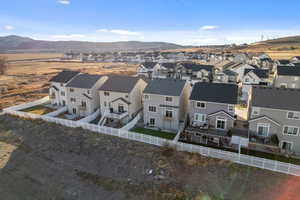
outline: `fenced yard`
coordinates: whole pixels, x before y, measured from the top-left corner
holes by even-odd
[[[119,137],[127,139],[146,143],[158,146],[164,146],[166,145],[174,148],[180,151],[184,151],[198,153],[204,156],[227,160],[244,165],[250,166],[282,173],[300,176],[300,166],[288,163],[272,160],[246,155],[240,154],[233,152],[225,151],[207,147],[179,142],[171,140],[150,135],[142,134],[129,131],[123,129],[119,129],[96,125],[85,122],[75,121],[65,119],[61,119],[54,117],[40,115],[18,111],[17,112],[16,108],[24,107],[21,109],[25,109],[25,105],[17,107],[4,109],[4,113],[15,115],[21,117],[33,119],[41,119],[50,122],[74,128],[78,127],[102,134],[105,134]]]

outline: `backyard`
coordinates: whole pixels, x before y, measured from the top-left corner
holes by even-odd
[[[92,200],[96,199],[117,200],[129,199],[134,200],[230,200],[297,200],[300,195],[300,178],[283,174],[235,164],[227,161],[205,157],[194,153],[181,152],[168,147],[159,147],[116,137],[95,133],[78,128],[69,128],[40,120],[27,120],[2,114],[0,118],[0,189],[1,199],[56,200]]]
[[[43,105],[39,105],[35,106],[21,110],[20,111],[24,112],[28,112],[34,114],[42,115],[55,111],[55,109],[50,108]]]
[[[147,135],[155,136],[158,137],[167,139],[172,140],[173,140],[176,135],[175,133],[165,132],[157,130],[148,129],[144,128],[135,128],[131,129],[131,131],[144,134]]]

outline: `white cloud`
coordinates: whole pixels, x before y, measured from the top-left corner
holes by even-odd
[[[59,3],[66,5],[68,5],[72,2],[69,0],[58,0],[58,4]]]
[[[57,39],[79,39],[84,38],[87,36],[80,34],[71,34],[67,35],[53,35],[52,38]]]
[[[6,30],[10,30],[14,29],[14,27],[10,25],[5,25],[4,28]]]
[[[127,30],[115,29],[110,30],[106,29],[98,29],[97,32],[110,33],[112,33],[120,35],[135,36],[141,35],[141,33],[139,32],[135,32]]]
[[[207,25],[205,26],[203,26],[199,29],[202,30],[213,30],[219,28],[219,26]]]

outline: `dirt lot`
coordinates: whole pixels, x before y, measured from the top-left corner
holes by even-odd
[[[3,76],[0,75],[0,109],[6,107],[38,99],[48,94],[48,80],[60,71],[64,69],[78,70],[84,72],[88,73],[103,74],[134,74],[136,71],[136,65],[130,65],[122,63],[88,63],[54,62],[27,62],[23,62],[11,63],[8,68],[7,74]],[[21,55],[16,54],[17,59]],[[23,54],[22,58],[26,59]],[[43,53],[41,57],[45,56]]]
[[[166,147],[160,148],[119,138],[94,133],[80,129],[73,129],[37,120],[25,120],[3,115],[0,118],[0,191],[1,199],[10,200],[18,199],[27,200],[61,199],[72,200],[82,199],[87,200],[101,199],[110,200],[114,199],[119,200],[125,199],[148,200],[188,199],[203,200],[221,199],[244,200],[295,200],[300,198],[300,182],[299,178],[263,170],[242,166],[221,160],[211,159],[194,154],[179,152]]]

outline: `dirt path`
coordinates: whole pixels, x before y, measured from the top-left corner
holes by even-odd
[[[211,159],[194,154],[180,152],[166,147],[160,148],[154,146],[90,132],[79,128],[73,129],[37,120],[24,120],[5,115],[1,115],[0,120],[0,157],[0,199],[11,200],[17,199],[28,200],[60,199],[71,200],[95,200],[99,199],[112,200],[132,199],[143,200],[193,199],[198,200],[208,199],[255,200],[297,200],[300,196],[300,179],[295,177],[253,168],[237,165],[223,160]],[[1,159],[4,154],[5,158]]]

